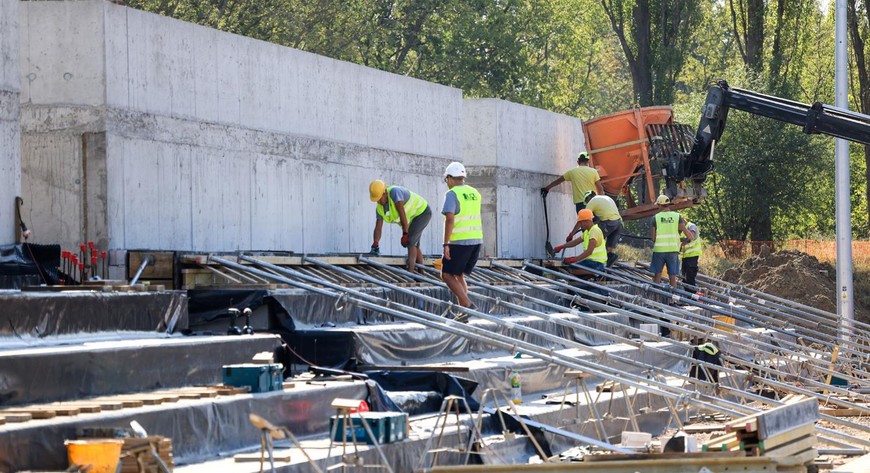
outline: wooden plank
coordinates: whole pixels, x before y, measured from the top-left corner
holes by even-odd
[[[132,279],[137,271],[143,260],[149,255],[154,255],[155,262],[146,266],[139,279],[173,279],[175,276],[175,253],[163,251],[128,251],[127,256],[127,280]]]
[[[786,444],[777,447],[773,449],[768,449],[762,452],[763,456],[776,457],[781,457],[793,455],[815,447],[817,439],[814,433],[809,435],[796,439]]]
[[[739,445],[740,439],[734,431],[725,435],[711,439],[706,442],[702,445],[702,451],[706,452],[709,451],[725,451],[729,450],[733,447]]]
[[[0,412],[4,418],[6,422],[12,423],[16,423],[25,422],[30,420],[34,417],[30,414],[24,412],[18,413],[6,411],[2,411],[4,412]]]
[[[759,439],[766,439],[789,431],[810,422],[816,422],[819,418],[819,411],[818,400],[814,398],[810,398],[794,403],[785,405],[762,413],[758,415],[759,420],[758,425],[758,435]]]
[[[261,456],[259,452],[255,453],[245,453],[234,455],[234,461],[238,463],[249,462],[261,462]],[[289,450],[284,451],[274,450],[273,457],[276,462],[291,462],[291,451]],[[265,461],[268,466],[269,459],[267,451],[265,454]]]
[[[824,414],[838,417],[861,416],[868,414],[863,410],[852,408],[820,408],[820,414]]]
[[[818,455],[817,449],[809,449],[791,456],[781,457],[772,457],[778,465],[790,466],[793,465],[801,465],[813,461]]]
[[[714,424],[710,425],[688,425],[684,426],[682,430],[688,434],[707,433],[725,431],[725,424]]]
[[[61,406],[73,408],[77,409],[81,413],[97,413],[102,411],[101,406],[96,403],[87,403],[69,402],[65,402],[61,404],[52,404],[52,409],[55,406]]]
[[[725,424],[725,431],[728,432],[736,431],[753,432],[757,431],[758,419],[756,414],[752,416],[748,416],[734,420]]]
[[[766,439],[761,439],[759,442],[759,447],[762,451],[771,450],[779,446],[784,445],[795,439],[803,437],[815,433],[815,424],[812,423],[802,426]]]
[[[46,409],[31,409],[23,408],[21,409],[8,409],[0,412],[0,413],[8,418],[10,416],[7,414],[29,414],[32,419],[48,419],[53,418],[57,416],[56,412]]]

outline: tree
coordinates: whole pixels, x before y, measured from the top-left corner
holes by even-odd
[[[870,114],[870,70],[868,64],[868,52],[866,46],[866,39],[870,33],[870,5],[866,0],[859,4],[854,0],[847,0],[848,28],[854,61],[854,70],[858,80],[858,88],[855,94],[858,110],[864,114]],[[870,145],[863,145],[864,154],[864,209],[870,209]],[[864,215],[863,221],[870,221],[870,216]]]
[[[630,70],[635,98],[641,106],[660,104],[673,104],[676,81],[680,74],[687,55],[693,31],[700,19],[699,0],[601,0],[601,4],[604,9],[625,56]]]

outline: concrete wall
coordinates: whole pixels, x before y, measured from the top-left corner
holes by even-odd
[[[375,210],[367,195],[368,182],[376,177],[412,188],[436,205],[445,189],[440,176],[446,164],[461,157],[461,91],[318,56],[102,2],[22,2],[22,111],[25,187],[39,204],[35,213],[45,241],[61,241],[65,246],[92,239],[102,248],[159,248],[204,251],[264,249],[322,252],[368,251]],[[435,218],[423,240],[424,252],[439,253],[442,222]],[[382,242],[383,250],[401,255],[399,232],[390,228]]]
[[[14,243],[17,229],[14,219],[15,214],[14,207],[15,197],[20,194],[21,186],[19,102],[20,81],[19,76],[19,31],[18,0],[0,0],[0,244]]]
[[[567,170],[576,165],[576,156],[585,146],[580,122],[577,118],[495,99],[464,100],[463,107],[464,139],[463,160],[470,168],[469,183],[481,190],[485,200],[484,233],[494,237],[485,239],[485,254],[511,258],[540,257],[545,255],[546,226],[540,189]],[[562,242],[574,223],[576,215],[569,184],[562,184],[551,192],[547,199],[550,234],[550,240],[554,246]],[[568,257],[576,252],[572,249],[564,253]]]

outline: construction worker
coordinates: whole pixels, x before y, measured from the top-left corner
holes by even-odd
[[[476,308],[469,298],[467,284],[463,275],[470,275],[477,261],[483,238],[481,211],[482,200],[481,195],[476,189],[465,184],[466,168],[459,162],[452,162],[447,167],[444,174],[444,180],[449,189],[446,193],[442,210],[445,219],[441,278],[457,298],[458,304],[463,307]]]
[[[604,195],[596,195],[594,191],[588,191],[584,196],[584,202],[587,209],[592,211],[595,217],[594,222],[597,223],[604,235],[607,255],[606,267],[611,267],[619,257],[615,252],[623,227],[623,222],[617,206],[614,200],[608,196]],[[573,229],[567,236],[566,241],[570,241],[573,237],[580,229],[580,222],[578,221]]]
[[[580,255],[573,257],[565,258],[564,263],[568,264],[577,263],[581,266],[599,271],[603,271],[608,258],[604,244],[605,238],[598,224],[593,223],[594,213],[588,208],[582,209],[578,212],[577,221],[578,226],[583,230],[582,238],[573,239],[562,245],[558,245],[553,250],[558,253],[567,248],[575,247],[582,242],[584,251]],[[573,272],[578,275],[591,275],[591,272],[580,270]]]
[[[423,264],[423,257],[419,246],[422,232],[430,222],[432,213],[425,199],[413,192],[403,187],[397,186],[387,186],[383,180],[375,180],[370,183],[370,197],[373,202],[377,202],[376,213],[376,222],[373,234],[373,242],[370,253],[376,255],[380,254],[379,243],[381,236],[384,221],[400,225],[402,229],[401,245],[408,249],[408,271],[414,271],[416,263]]]
[[[654,272],[654,282],[658,284],[661,280],[663,267],[667,266],[670,286],[677,288],[677,275],[679,271],[679,255],[681,240],[679,234],[683,233],[690,243],[694,238],[693,234],[687,229],[685,221],[678,212],[670,210],[671,200],[665,195],[660,195],[655,202],[662,210],[654,216],[654,224],[651,231],[651,237],[654,242],[653,253],[649,271]]]
[[[589,166],[589,157],[585,152],[581,152],[578,156],[577,161],[577,167],[569,170],[561,176],[546,186],[541,189],[541,194],[545,199],[552,188],[566,181],[570,182],[572,186],[573,200],[575,204],[575,211],[578,212],[586,207],[584,196],[588,191],[596,191],[597,194],[604,194],[604,190],[600,181],[600,177],[597,171],[594,167]]]
[[[687,229],[693,234],[693,239],[688,241],[685,237],[681,239],[680,255],[681,263],[681,272],[685,283],[696,287],[696,277],[699,269],[698,264],[699,258],[702,253],[702,244],[700,239],[697,225],[687,221]]]

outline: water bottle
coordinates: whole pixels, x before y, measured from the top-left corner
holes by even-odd
[[[516,369],[512,369],[510,376],[511,396],[511,401],[515,404],[521,404],[522,400],[521,380],[519,373]]]

